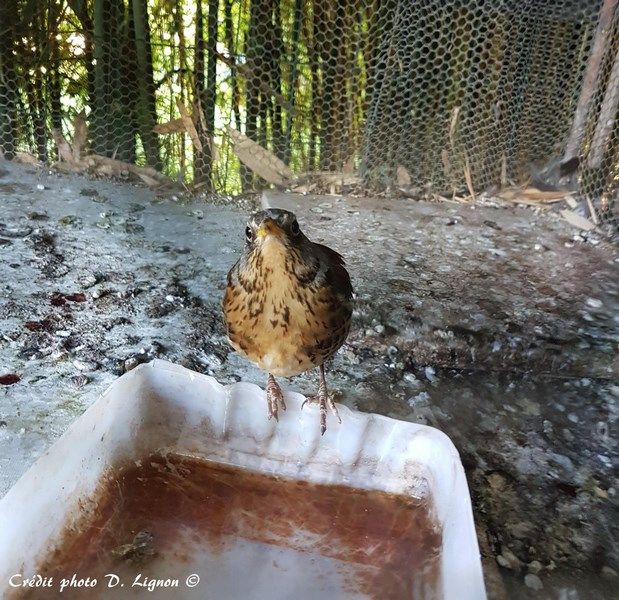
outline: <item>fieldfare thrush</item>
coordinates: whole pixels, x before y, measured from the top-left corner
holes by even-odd
[[[223,304],[224,319],[230,343],[235,350],[268,373],[266,390],[269,418],[274,417],[277,421],[279,408],[286,409],[282,392],[274,376],[291,377],[316,367],[320,368],[320,382],[317,394],[305,401],[319,403],[321,434],[325,433],[327,406],[340,419],[335,405],[327,392],[324,365],[344,343],[350,328],[352,313],[352,285],[341,255],[326,246],[311,242],[301,231],[295,214],[281,209],[269,209],[255,213],[250,219],[245,230],[246,243],[242,256],[229,272]]]

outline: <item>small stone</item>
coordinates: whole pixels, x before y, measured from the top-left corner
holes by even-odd
[[[420,381],[417,378],[413,373],[408,372],[403,375],[403,380],[410,384],[414,386],[416,386],[420,385]]]
[[[504,477],[499,473],[494,472],[486,476],[486,478],[491,488],[496,491],[501,490],[505,487],[506,481]]]
[[[89,288],[97,284],[98,280],[96,276],[95,276],[91,274],[84,277],[80,280],[81,285],[85,288]],[[94,293],[93,296],[94,298]]]
[[[73,365],[79,370],[84,372],[93,371],[97,370],[98,365],[95,361],[79,360],[73,360]]]
[[[0,235],[1,235],[7,238],[23,238],[29,236],[33,231],[32,227],[27,226],[17,227],[7,227],[0,224]]]
[[[615,570],[608,566],[603,566],[601,570],[601,574],[603,578],[609,579],[613,579],[617,578],[618,574]]]
[[[139,365],[140,364],[138,359],[134,357],[133,357],[124,361],[124,368],[125,372],[127,372],[133,369]]]
[[[67,359],[69,355],[67,351],[63,350],[55,350],[50,356],[51,359],[57,362],[59,362]]]
[[[318,207],[314,207],[310,208],[310,212],[311,211],[318,214],[323,213],[323,209]]]
[[[497,563],[502,567],[507,568],[511,568],[510,565],[509,561],[502,556],[503,555],[498,555],[496,558]]]
[[[572,423],[577,423],[579,422],[579,418],[576,414],[572,413],[569,413],[567,417],[569,421],[574,422]]]
[[[221,367],[223,363],[223,359],[213,353],[207,353],[201,357],[201,362],[207,366],[212,369],[216,369]]]
[[[427,392],[423,391],[415,396],[408,399],[409,406],[413,408],[418,405],[427,403],[430,397]]]
[[[493,229],[500,231],[502,228],[493,221],[489,220],[484,220],[483,224]]]
[[[68,338],[71,334],[69,331],[65,330],[57,330],[55,333],[55,335],[59,337]]]
[[[593,486],[593,491],[596,497],[603,499],[608,499],[608,492],[597,486]]]
[[[87,376],[83,374],[80,374],[75,376],[71,377],[71,382],[73,386],[79,389],[83,387],[89,383],[91,379]]]
[[[603,305],[602,301],[598,299],[589,297],[588,299],[587,297],[586,303],[589,307],[594,308],[601,308]]]
[[[524,581],[525,585],[529,588],[538,591],[544,588],[540,578],[534,574],[530,573],[525,576]]]
[[[384,333],[385,329],[385,328],[383,325],[379,324],[374,327],[374,331],[379,334],[380,334]]]
[[[596,438],[597,436],[601,442],[606,443],[610,442],[609,423],[602,421],[600,421],[595,424],[595,430]]]
[[[501,553],[497,558],[497,562],[502,566],[509,569],[514,570],[518,570],[522,567],[522,562],[518,558],[510,549],[506,547],[502,547]]]
[[[513,536],[518,539],[524,539],[535,536],[536,529],[532,523],[525,521],[521,521],[510,527],[510,530]]]
[[[174,296],[170,295],[166,295],[165,298],[166,301],[172,303],[173,303],[175,299]]]
[[[540,561],[535,560],[528,564],[528,569],[530,573],[536,574],[540,572],[543,568],[543,566]]]
[[[10,373],[8,374],[0,375],[0,385],[12,385],[21,381],[21,377],[18,375],[14,373]]]
[[[44,185],[42,184],[37,184],[36,187],[37,190],[42,191],[46,189]]]
[[[436,380],[435,371],[435,369],[431,366],[426,366],[424,369],[424,373],[428,381],[432,382]]]
[[[66,225],[64,226],[75,224],[77,219],[75,215],[68,215],[61,217],[58,222],[62,225]]]
[[[107,289],[97,289],[92,292],[92,298],[96,300],[111,293],[111,290]]]

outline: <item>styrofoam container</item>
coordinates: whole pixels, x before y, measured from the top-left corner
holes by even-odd
[[[417,590],[413,596],[449,600],[478,600],[486,597],[470,499],[465,476],[458,454],[448,437],[433,428],[339,407],[342,424],[329,415],[327,434],[320,436],[316,407],[301,408],[304,396],[294,393],[285,393],[288,410],[280,416],[279,423],[267,420],[264,390],[246,382],[223,387],[214,379],[158,359],[119,378],[21,478],[0,502],[0,597],[16,593],[9,581],[14,574],[46,576],[39,569],[67,526],[74,523],[109,469],[123,460],[138,460],[150,454],[171,452],[235,466],[257,472],[320,484],[335,484],[428,499],[441,532],[440,574],[434,590]],[[240,543],[224,552],[184,559],[181,576],[197,573],[208,562],[209,572],[195,588],[186,585],[174,590],[114,589],[114,597],[174,598],[293,598],[367,598],[344,581],[345,566],[326,556],[313,556],[273,545]],[[276,552],[280,569],[270,573]]]

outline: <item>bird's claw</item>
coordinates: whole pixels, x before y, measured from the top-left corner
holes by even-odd
[[[327,393],[326,390],[321,388],[316,395],[306,398],[302,404],[301,409],[308,403],[311,404],[318,404],[320,412],[320,424],[321,436],[326,432],[326,426],[327,406],[338,420],[341,425],[342,421],[333,399],[332,395]]]
[[[281,388],[279,386],[272,375],[269,375],[268,382],[267,381],[266,391],[268,407],[268,419],[274,418],[278,422],[278,412],[280,407],[284,411],[286,411],[286,406]]]

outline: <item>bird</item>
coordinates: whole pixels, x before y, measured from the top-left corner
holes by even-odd
[[[235,350],[268,374],[266,388],[268,418],[278,420],[279,409],[287,410],[283,395],[275,377],[291,377],[315,368],[319,368],[319,385],[317,393],[304,401],[318,404],[320,411],[320,431],[323,436],[326,430],[327,407],[341,421],[338,411],[327,390],[324,365],[341,347],[349,334],[353,310],[353,289],[344,259],[338,252],[324,245],[310,241],[301,230],[295,214],[284,209],[271,208],[251,214],[245,229],[245,246],[239,259],[229,271],[222,305],[225,327],[229,342]]]

